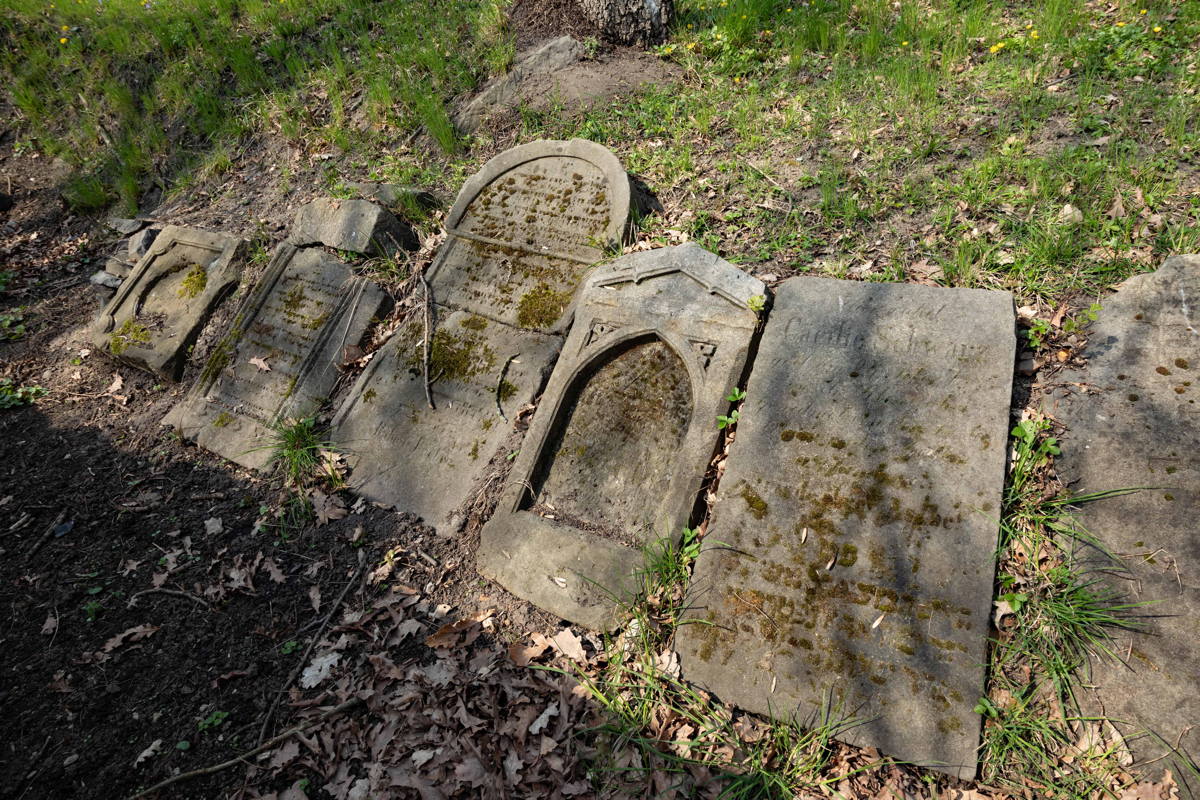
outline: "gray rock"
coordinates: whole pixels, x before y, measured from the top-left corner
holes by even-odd
[[[269,426],[275,421],[312,415],[326,400],[336,384],[346,348],[358,345],[387,296],[376,285],[355,276],[350,268],[320,251],[299,249],[285,243],[277,247],[262,279],[240,307],[229,331],[210,351],[203,370],[183,401],[170,411],[162,423],[177,428],[184,437],[228,459],[251,469],[266,466],[271,452],[265,448]]]
[[[318,198],[301,207],[294,218],[288,239],[289,243],[298,246],[321,244],[336,249],[375,255],[390,253],[402,248],[413,249],[418,243],[415,234],[410,227],[385,209],[366,200]]]
[[[132,219],[116,217],[111,217],[106,220],[106,225],[111,229],[127,236],[135,233],[147,225],[150,221],[141,219]]]
[[[453,116],[453,121],[457,128],[465,133],[474,132],[486,117],[513,104],[519,96],[522,84],[536,77],[550,74],[566,67],[583,58],[584,50],[583,45],[569,36],[562,36],[551,40],[524,54],[516,61],[508,73],[489,82],[475,97]]]
[[[782,716],[819,714],[828,703],[861,723],[841,735],[848,742],[876,747],[888,755],[968,778],[974,777],[982,719],[971,710],[983,690],[1015,344],[1013,298],[1002,292],[796,278],[781,283],[753,367],[737,432],[706,538],[727,546],[709,549],[699,557],[690,589],[695,605],[686,615],[709,623],[682,626],[676,637],[684,678],[745,709]]]
[[[94,273],[90,276],[90,282],[95,285],[112,289],[119,288],[122,282],[121,278],[106,271],[102,270]]]
[[[129,276],[134,268],[135,264],[127,262],[116,257],[111,257],[106,260],[104,270],[108,274],[117,278],[122,279]]]
[[[758,318],[747,303],[764,292],[763,284],[695,244],[632,254],[598,269],[584,285],[570,335],[511,472],[496,513],[482,531],[478,569],[518,595],[569,620],[603,631],[611,626],[621,594],[636,584],[636,570],[642,566],[639,548],[661,539],[676,540],[687,522],[718,437],[716,417],[728,409],[727,393],[738,384]]]
[[[466,310],[512,326],[549,333],[563,331],[568,323],[574,293],[592,267],[603,257],[605,248],[618,246],[624,234],[629,212],[629,180],[619,162],[607,149],[583,139],[564,141],[539,141],[508,150],[492,159],[465,184],[446,220],[447,240],[429,270],[429,281],[437,303]]]
[[[562,341],[557,337],[514,329],[467,312],[440,310],[433,335],[429,370],[434,409],[429,409],[424,390],[423,359],[424,327],[420,320],[400,329],[367,366],[335,418],[331,436],[340,452],[345,452],[352,469],[350,484],[362,496],[421,516],[430,525],[446,532],[448,516],[465,501],[491,458],[510,433],[517,412],[537,396]],[[498,398],[505,416],[497,410]]]
[[[1200,538],[1197,534],[1197,513],[1200,508],[1200,255],[1170,257],[1156,272],[1132,278],[1105,300],[1086,347],[1087,368],[1062,373],[1052,414],[1067,427],[1058,464],[1060,477],[1076,494],[1139,487],[1141,491],[1081,504],[1078,515],[1081,524],[1109,554],[1084,550],[1085,564],[1106,577],[1108,590],[1128,602],[1149,604],[1127,613],[1137,630],[1115,630],[1109,648],[1121,661],[1100,654],[1092,659],[1090,683],[1098,689],[1087,710],[1106,713],[1126,735],[1148,730],[1157,735],[1127,739],[1139,762],[1152,762],[1146,772],[1172,769],[1184,797],[1200,797],[1200,780],[1164,742],[1194,756],[1200,752],[1200,696],[1196,691],[1200,666]]]
[[[127,245],[128,259],[133,262],[136,262],[148,252],[155,239],[162,230],[156,227],[147,227],[137,232],[130,237]]]
[[[223,234],[168,225],[94,322],[91,334],[93,343],[105,352],[125,362],[172,380],[178,380],[192,346],[216,306],[237,284],[245,248],[244,240]]]

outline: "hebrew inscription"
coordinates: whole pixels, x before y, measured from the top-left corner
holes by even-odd
[[[261,468],[270,456],[263,445],[267,427],[277,420],[306,416],[321,407],[335,383],[346,346],[358,345],[385,298],[380,288],[354,276],[350,268],[318,250],[298,249],[284,243],[276,251],[262,281],[237,314],[228,333],[212,349],[195,386],[163,422],[177,426],[185,437],[224,457],[248,467]]]
[[[830,702],[861,723],[844,737],[900,758],[971,778],[975,772],[981,719],[971,710],[982,689],[1005,453],[1015,336],[1012,300],[1006,293],[795,278],[781,285],[759,349],[708,536],[730,546],[702,554],[693,577],[694,615],[710,624],[683,626],[677,638],[685,678],[744,708],[763,713],[809,715]]]
[[[1104,301],[1099,317],[1089,331],[1086,368],[1061,374],[1054,416],[1067,427],[1058,471],[1063,481],[1078,493],[1142,487],[1139,491],[1084,504],[1079,507],[1080,524],[1109,552],[1084,552],[1089,565],[1106,576],[1108,588],[1128,602],[1149,604],[1132,614],[1137,630],[1117,631],[1109,649],[1127,658],[1093,658],[1091,683],[1097,687],[1093,708],[1113,719],[1126,735],[1148,730],[1158,735],[1127,738],[1139,761],[1150,762],[1155,773],[1169,767],[1180,779],[1183,796],[1200,796],[1200,782],[1188,786],[1190,772],[1164,742],[1194,756],[1200,749],[1200,699],[1195,690],[1200,667],[1200,643],[1195,634],[1200,622],[1200,547],[1196,518],[1200,503],[1200,256],[1170,257],[1156,272],[1131,279]]]
[[[171,380],[179,380],[191,347],[215,308],[237,285],[245,242],[228,235],[175,226],[166,226],[99,316],[92,329],[92,339],[95,345],[116,358]]]
[[[629,212],[629,181],[616,158],[606,149],[583,139],[563,142],[542,141],[512,149],[493,159],[465,185],[447,219],[448,239],[430,269],[430,283],[437,302],[514,326],[544,332],[561,332],[576,291],[587,273],[603,255],[604,249],[620,243]]]
[[[686,524],[717,440],[716,416],[728,410],[727,392],[738,382],[758,319],[748,302],[765,291],[762,283],[693,244],[628,255],[600,268],[585,285],[569,337],[512,470],[496,512],[481,533],[479,570],[519,595],[560,616],[597,629],[607,629],[614,620],[617,598],[632,588],[641,557],[638,548],[660,539],[675,540]]]

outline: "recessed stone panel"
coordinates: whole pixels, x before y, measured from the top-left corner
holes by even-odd
[[[576,292],[588,272],[603,256],[605,249],[621,242],[629,212],[629,182],[618,160],[604,147],[579,139],[567,141],[540,141],[512,149],[492,159],[465,184],[446,221],[448,237],[430,270],[429,279],[436,302],[515,326],[543,332],[562,332]]]
[[[92,328],[92,341],[103,351],[125,362],[172,380],[180,378],[191,348],[214,309],[237,285],[245,244],[243,240],[223,234],[175,226],[166,226],[102,311]]]
[[[1135,630],[1114,630],[1109,649],[1121,659],[1100,655],[1092,659],[1090,683],[1097,688],[1088,711],[1106,714],[1125,733],[1139,761],[1151,763],[1153,772],[1171,768],[1185,796],[1200,796],[1200,783],[1171,748],[1196,756],[1200,751],[1200,636],[1200,537],[1197,516],[1200,511],[1200,255],[1169,258],[1156,272],[1132,278],[1102,302],[1103,307],[1088,336],[1085,368],[1060,374],[1051,413],[1067,428],[1058,462],[1060,479],[1076,494],[1138,487],[1139,491],[1081,504],[1078,517],[1082,525],[1108,553],[1083,552],[1086,565],[1105,577],[1109,591],[1126,602],[1148,604],[1128,613]],[[1147,730],[1155,735],[1131,736]]]
[[[598,629],[608,629],[614,620],[618,602],[633,586],[642,562],[641,547],[659,539],[676,540],[687,522],[718,439],[717,415],[729,410],[726,396],[738,383],[759,317],[748,305],[764,291],[763,284],[694,244],[628,255],[596,270],[581,293],[572,328],[494,515],[482,531],[478,569],[511,591],[566,619]]]
[[[383,291],[319,250],[279,245],[261,281],[237,313],[227,334],[212,349],[197,381],[184,400],[163,421],[178,428],[185,437],[226,458],[253,469],[265,466],[270,454],[264,447],[269,426],[277,420],[310,415],[323,404],[335,385],[347,346],[357,346],[385,299]]]
[[[560,338],[512,328],[469,312],[440,310],[431,341],[429,364],[430,392],[436,407],[429,408],[424,385],[424,325],[420,320],[400,329],[371,360],[334,420],[332,439],[352,465],[351,485],[360,495],[421,516],[430,525],[445,529],[450,514],[463,503],[489,460],[511,431],[511,420],[539,391],[562,342]]]
[[[754,713],[808,716],[830,706],[860,722],[843,737],[905,760],[971,778],[975,773],[981,721],[972,709],[984,689],[984,668],[1004,470],[1015,339],[1012,299],[1007,293],[797,278],[781,284],[760,345],[706,541],[722,543],[700,555],[690,588],[695,605],[687,614],[704,622],[682,627],[676,638],[685,678]]]

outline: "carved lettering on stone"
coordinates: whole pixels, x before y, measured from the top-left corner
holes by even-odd
[[[163,420],[202,446],[244,466],[261,468],[271,455],[264,446],[269,426],[278,420],[308,416],[321,406],[334,386],[346,346],[358,345],[386,297],[378,287],[354,275],[351,269],[321,251],[284,244],[277,248],[261,282],[237,313],[227,334],[214,346],[197,381],[185,399]]]
[[[729,546],[701,554],[691,583],[696,605],[688,614],[708,623],[684,626],[676,636],[684,677],[755,713],[807,716],[830,704],[861,723],[845,733],[846,740],[876,747],[887,754],[970,778],[975,772],[981,718],[971,710],[983,690],[987,636],[1004,469],[1015,336],[1012,300],[1007,293],[797,278],[781,285],[760,345],[707,537]]]
[[[1156,272],[1132,278],[1105,300],[1098,318],[1087,334],[1086,367],[1061,374],[1052,413],[1066,428],[1058,464],[1060,477],[1076,494],[1141,487],[1139,491],[1081,504],[1078,514],[1081,525],[1108,553],[1084,550],[1085,564],[1106,579],[1108,590],[1127,602],[1148,604],[1127,613],[1134,630],[1114,630],[1109,649],[1123,658],[1093,657],[1089,683],[1097,687],[1091,710],[1107,714],[1126,735],[1148,730],[1158,735],[1126,738],[1138,759],[1155,772],[1169,767],[1180,782],[1182,797],[1200,796],[1200,786],[1171,747],[1194,755],[1200,751],[1200,697],[1197,693],[1197,676],[1200,672],[1200,580],[1195,572],[1200,560],[1197,513],[1200,508],[1200,256],[1179,256],[1168,259]]]
[[[171,380],[180,379],[191,348],[216,307],[237,285],[245,244],[243,240],[223,234],[175,226],[166,226],[102,311],[91,329],[94,345],[118,359]]]
[[[612,596],[627,592],[641,563],[640,547],[659,539],[676,539],[685,526],[717,440],[716,416],[728,409],[727,393],[737,385],[758,319],[748,306],[749,298],[763,293],[763,284],[694,244],[629,255],[599,269],[584,285],[571,332],[510,475],[496,513],[482,531],[479,570],[513,592],[565,618],[601,630],[611,626],[617,608]],[[707,366],[694,350],[692,340],[714,343]]]

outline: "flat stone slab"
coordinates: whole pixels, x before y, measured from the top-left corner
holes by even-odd
[[[323,404],[334,387],[346,348],[358,345],[386,297],[380,288],[353,273],[350,268],[317,249],[298,249],[285,243],[277,247],[262,279],[238,311],[227,334],[213,348],[198,379],[182,402],[169,413],[162,423],[176,427],[184,437],[217,454],[249,468],[262,468],[268,463],[270,452],[264,448],[271,423],[311,415]]]
[[[297,246],[320,244],[336,249],[375,255],[390,253],[402,249],[414,249],[418,243],[413,230],[386,209],[367,200],[351,199],[317,198],[298,209],[289,232],[288,242]]]
[[[587,281],[580,297],[572,329],[509,477],[495,515],[482,530],[478,565],[481,572],[520,596],[568,620],[604,631],[612,626],[620,597],[635,585],[635,572],[643,566],[640,548],[659,539],[677,540],[687,522],[719,437],[716,417],[730,408],[726,395],[737,386],[759,318],[748,303],[765,292],[764,285],[696,244],[628,255],[598,269]]]
[[[166,226],[102,311],[93,325],[91,335],[93,343],[105,352],[131,365],[157,374],[170,380],[179,380],[192,346],[214,309],[237,285],[245,249],[245,241],[229,235],[176,226]]]
[[[419,320],[399,330],[369,362],[333,421],[332,438],[339,452],[345,453],[352,468],[350,484],[362,496],[421,516],[430,525],[445,530],[449,516],[464,502],[492,456],[512,430],[511,421],[519,410],[537,396],[562,342],[560,338],[511,328],[469,312],[440,309],[431,341],[430,388],[436,408],[430,409],[425,395],[423,359],[424,326]]]
[[[754,713],[805,718],[830,706],[860,723],[841,737],[852,743],[873,746],[888,755],[970,779],[975,773],[982,719],[971,710],[983,692],[1015,344],[1013,301],[1008,293],[796,277],[781,284],[755,360],[730,457],[691,586],[696,624],[682,626],[676,636],[684,678]]]
[[[466,133],[474,132],[490,114],[510,108],[520,100],[523,87],[533,79],[554,74],[582,59],[584,55],[584,46],[570,36],[559,36],[521,55],[507,73],[490,82],[452,117],[457,128]]]
[[[545,333],[563,332],[567,324],[575,293],[592,267],[603,257],[605,249],[621,243],[629,215],[629,180],[618,160],[607,149],[586,140],[538,141],[500,153],[466,182],[446,220],[447,239],[427,275],[436,302],[513,326]]]
[[[1153,762],[1154,772],[1169,767],[1180,783],[1183,796],[1200,796],[1200,780],[1171,755],[1163,740],[1196,758],[1200,755],[1200,531],[1197,518],[1200,507],[1200,255],[1170,257],[1156,272],[1135,277],[1106,299],[1086,346],[1087,368],[1062,374],[1052,414],[1067,427],[1058,464],[1060,478],[1076,494],[1147,486],[1138,492],[1082,504],[1078,516],[1082,525],[1110,555],[1087,553],[1090,566],[1106,573],[1108,588],[1129,602],[1149,604],[1131,613],[1137,631],[1115,631],[1110,648],[1122,661],[1105,656],[1093,657],[1091,682],[1098,688],[1092,710],[1109,716],[1127,736],[1149,730],[1156,734],[1128,740],[1139,761]]]

